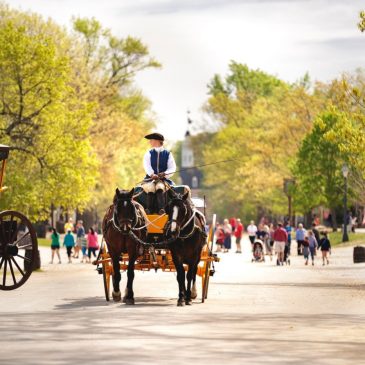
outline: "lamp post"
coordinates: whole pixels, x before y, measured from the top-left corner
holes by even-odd
[[[345,163],[342,168],[342,172],[344,179],[344,212],[343,219],[344,223],[343,228],[343,237],[342,241],[344,242],[348,242],[349,240],[348,234],[347,231],[347,188],[348,184],[347,180],[349,171],[348,167]]]

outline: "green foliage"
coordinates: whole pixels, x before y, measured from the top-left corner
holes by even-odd
[[[6,183],[10,186],[10,190],[2,196],[1,208],[19,209],[34,219],[42,219],[48,216],[51,204],[69,209],[92,207],[98,206],[101,212],[109,204],[116,186],[130,187],[143,177],[141,161],[146,145],[142,137],[153,124],[150,114],[150,103],[134,85],[134,76],[144,69],[160,67],[159,63],[149,55],[148,47],[134,37],[118,38],[96,20],[79,18],[74,19],[74,32],[70,34],[50,20],[46,20],[35,14],[12,10],[4,5],[0,5],[0,142],[10,145],[12,149],[9,160]]]
[[[0,120],[0,136],[2,143],[8,144],[12,147],[7,172],[7,182],[10,187],[9,191],[2,197],[1,208],[11,208],[24,211],[33,218],[38,219],[47,217],[51,203],[68,207],[80,206],[82,208],[90,197],[95,178],[96,161],[87,137],[92,120],[93,111],[90,104],[79,100],[74,90],[69,86],[70,78],[70,60],[63,48],[67,37],[57,26],[49,21],[45,23],[40,17],[14,12],[1,8],[2,16],[0,26],[0,101],[1,105]]]
[[[211,85],[218,85],[209,100],[205,109],[221,128],[204,144],[203,154],[204,162],[211,162],[235,158],[236,161],[205,168],[205,187],[211,189],[210,194],[213,198],[214,210],[222,216],[235,214],[247,219],[256,218],[256,214],[286,214],[287,199],[283,191],[283,179],[292,176],[290,167],[294,160],[302,138],[310,130],[314,116],[321,103],[321,98],[315,97],[308,92],[309,80],[307,76],[298,84],[290,85],[259,70],[250,70],[247,66],[231,63],[230,72],[224,83],[218,84],[219,76],[214,78]],[[225,90],[224,94],[218,90]]]

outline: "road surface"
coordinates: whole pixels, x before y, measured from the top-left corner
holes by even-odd
[[[42,249],[43,271],[34,273],[24,286],[14,292],[0,292],[0,364],[119,364],[274,364],[365,364],[365,264],[352,264],[352,247],[334,249],[329,266],[322,267],[318,260],[315,266],[304,266],[302,257],[292,256],[291,266],[277,267],[273,262],[251,263],[248,241],[246,237],[243,255],[233,253],[221,254],[222,261],[216,265],[216,274],[211,281],[208,300],[202,305],[199,298],[192,306],[176,307],[177,285],[174,273],[136,273],[135,286],[136,305],[132,306],[105,301],[103,294],[102,276],[95,273],[93,265],[79,263],[67,264],[65,256],[62,264],[49,265],[49,249]],[[122,279],[125,286],[126,275],[122,274]]]

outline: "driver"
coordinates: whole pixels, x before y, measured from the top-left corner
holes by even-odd
[[[153,133],[145,136],[145,138],[149,140],[152,148],[144,155],[143,163],[146,174],[144,181],[141,185],[147,196],[146,213],[149,214],[156,210],[160,214],[165,214],[165,193],[167,189],[166,184],[171,185],[175,184],[169,179],[176,170],[176,164],[173,156],[171,152],[165,149],[163,145],[164,141],[163,135],[157,133]],[[156,205],[156,209],[154,209],[154,205]]]

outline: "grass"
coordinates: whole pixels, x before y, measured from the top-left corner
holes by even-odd
[[[342,240],[343,232],[341,231],[337,231],[339,232],[333,232],[329,233],[329,237],[331,244],[332,248],[333,247],[340,245],[345,246],[352,246],[358,244],[365,244],[365,233],[350,233],[348,234],[349,238],[349,242],[344,243]]]
[[[42,238],[38,238],[38,245],[41,246],[46,247],[50,247],[51,245],[51,239]]]

